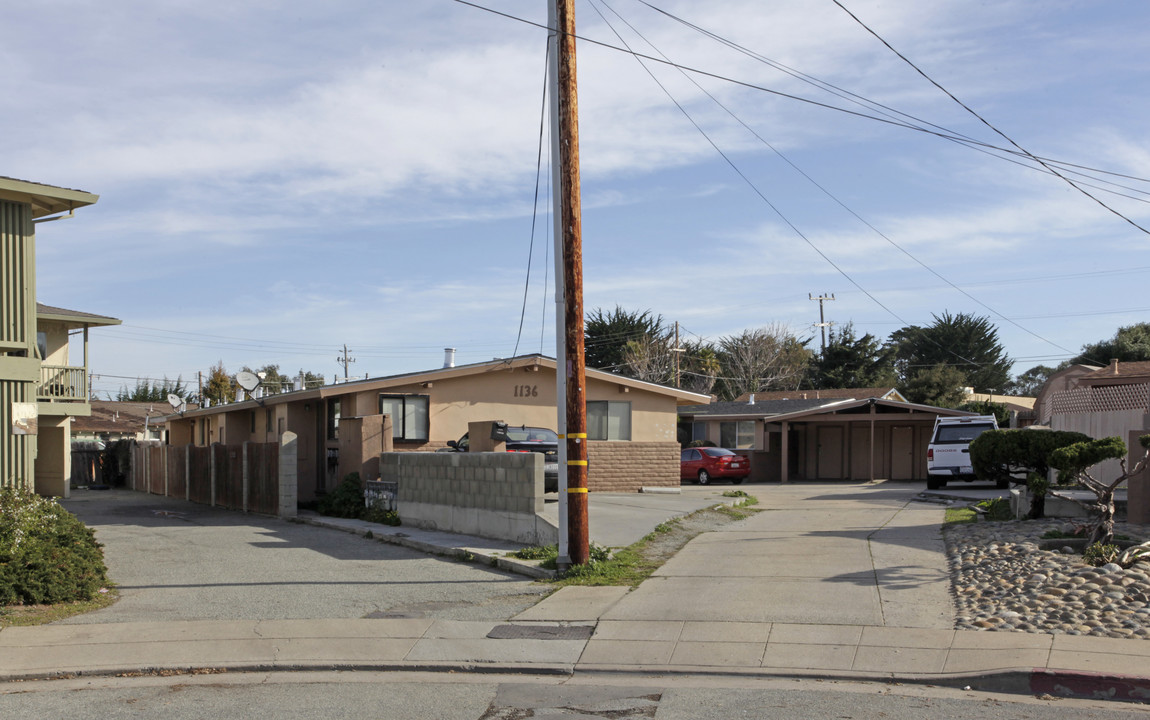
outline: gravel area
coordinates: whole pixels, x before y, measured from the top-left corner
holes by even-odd
[[[990,522],[947,526],[944,532],[957,612],[956,627],[960,629],[980,629],[1144,639],[1150,640],[1150,561],[1144,560],[1125,570],[1114,564],[1096,568],[1085,563],[1080,553],[1041,549],[1042,536],[1052,530],[1066,530],[1067,520],[1046,519],[1034,521]],[[1150,539],[1150,526],[1116,523],[1115,534],[1128,536],[1140,542]]]

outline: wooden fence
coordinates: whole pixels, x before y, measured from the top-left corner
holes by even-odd
[[[242,511],[274,515],[280,512],[279,444],[245,443],[241,445],[214,444],[208,447],[186,446],[138,445],[133,448],[128,483],[129,489]]]

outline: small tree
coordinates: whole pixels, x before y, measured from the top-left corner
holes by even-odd
[[[1087,542],[1087,548],[1097,543],[1108,544],[1113,540],[1115,506],[1114,501],[1114,491],[1120,484],[1142,472],[1150,455],[1150,435],[1141,435],[1138,442],[1144,449],[1143,457],[1128,471],[1126,461],[1127,445],[1117,436],[1077,443],[1055,450],[1051,456],[1051,464],[1059,470],[1059,482],[1065,484],[1077,482],[1095,494],[1095,502],[1089,502],[1054,493],[1059,497],[1074,501],[1096,515]],[[1108,459],[1119,459],[1121,470],[1119,477],[1108,484],[1094,478],[1087,469]]]
[[[236,395],[236,385],[226,370],[221,360],[211,368],[207,381],[203,388],[203,398],[210,400],[216,405],[232,402]]]
[[[1052,466],[1051,454],[1060,448],[1091,440],[1088,436],[1076,432],[1026,429],[1012,430],[994,430],[983,432],[970,443],[970,457],[973,470],[977,477],[1001,484],[1007,482],[1027,485],[1031,495],[1030,518],[1035,519],[1044,517],[1045,498],[1048,490],[1048,475]]]

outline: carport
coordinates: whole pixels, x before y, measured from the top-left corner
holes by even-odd
[[[970,412],[872,397],[863,399],[753,403],[724,403],[680,409],[681,420],[718,426],[724,423],[754,423],[754,446],[737,448],[751,457],[753,482],[787,482],[793,480],[921,480],[926,478],[926,451],[935,420],[939,417],[968,416]]]

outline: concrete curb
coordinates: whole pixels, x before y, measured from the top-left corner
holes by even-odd
[[[487,553],[473,549],[438,545],[422,541],[409,536],[400,536],[385,529],[392,526],[374,525],[378,529],[378,533],[374,528],[364,529],[326,521],[322,516],[298,516],[293,522],[342,531],[366,538],[371,533],[370,539],[385,543],[404,547],[428,554],[493,567],[535,579],[555,579],[556,571],[539,567],[537,562]]]
[[[461,673],[550,676],[608,675],[625,676],[702,676],[750,679],[784,678],[852,682],[873,682],[946,687],[965,690],[1021,695],[1049,695],[1057,697],[1144,703],[1150,700],[1150,677],[1127,676],[1041,669],[1020,669],[951,674],[907,674],[775,668],[720,668],[712,666],[661,666],[583,665],[468,661],[431,663],[398,661],[372,662],[355,661],[351,662],[329,661],[325,662],[237,662],[206,665],[166,665],[136,666],[127,664],[80,671],[17,673],[0,676],[0,682],[18,682],[95,677],[112,677],[290,672],[329,672],[333,671]]]

